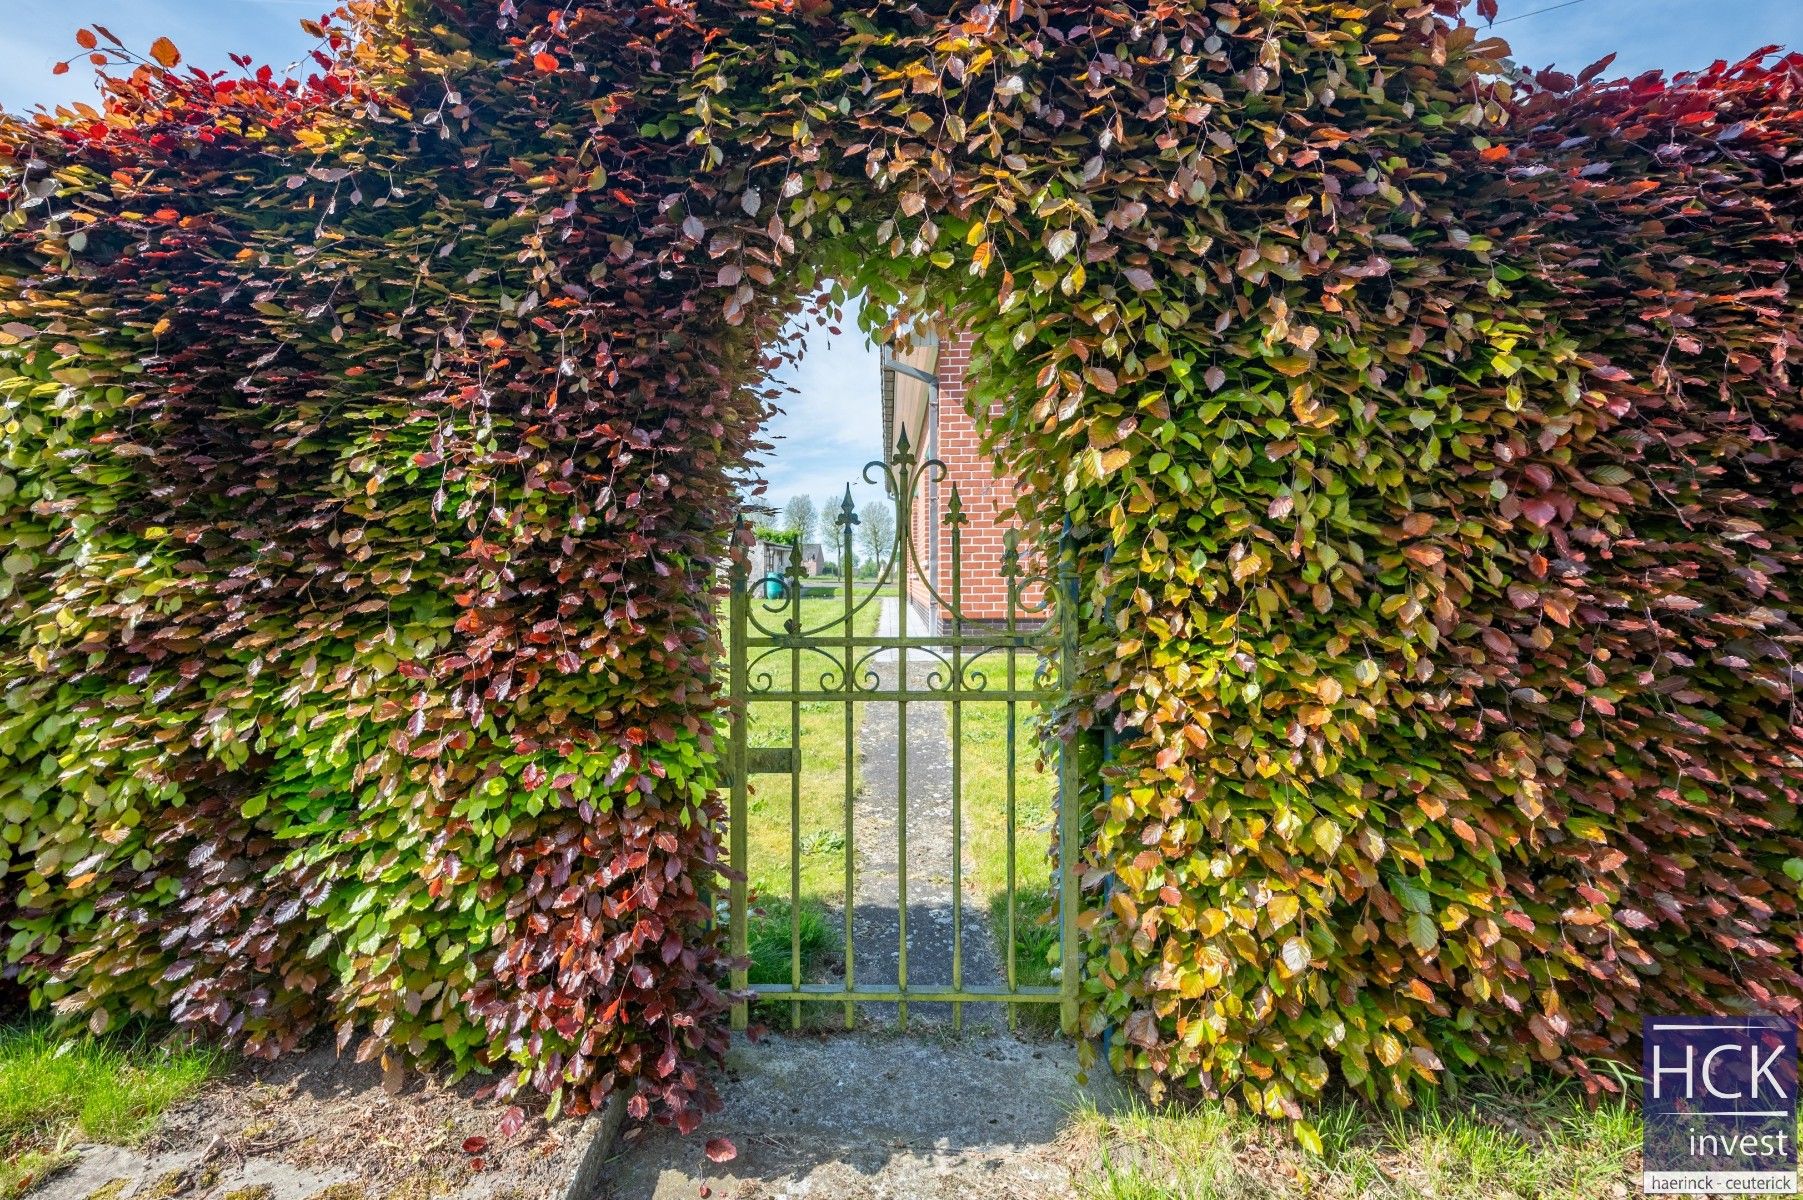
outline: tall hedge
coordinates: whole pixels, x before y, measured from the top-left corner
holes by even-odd
[[[723,812],[714,792],[711,587],[733,517],[733,482],[767,405],[749,389],[760,329],[729,329],[716,306],[696,311],[697,272],[660,270],[653,247],[672,232],[619,233],[691,166],[575,136],[596,118],[526,65],[491,19],[423,29],[370,8],[359,48],[334,31],[312,83],[194,76],[164,56],[119,75],[105,117],[75,114],[6,126],[7,235],[0,257],[5,488],[0,799],[5,807],[7,970],[39,1001],[105,1023],[164,1013],[275,1053],[322,1024],[392,1063],[440,1057],[497,1072],[503,1095],[529,1084],[581,1112],[628,1076],[640,1080],[636,1107],[691,1125],[710,1090],[696,1070],[723,1046],[720,937],[708,926]]]
[[[719,870],[709,589],[787,315],[825,279],[869,292],[871,320],[933,314],[982,335],[972,369],[1000,458],[1024,480],[1020,517],[1049,554],[1072,533],[1083,661],[1058,726],[1070,738],[1108,729],[1111,757],[1084,810],[1085,1025],[1147,1086],[1196,1085],[1290,1117],[1334,1079],[1402,1103],[1457,1061],[1506,1072],[1541,1063],[1599,1082],[1647,1012],[1799,1010],[1799,738],[1789,665],[1798,647],[1797,248],[1800,60],[1771,55],[1677,80],[1518,79],[1453,0],[1272,3],[584,3],[353,4],[353,37],[328,27],[313,82],[194,76],[164,47],[113,84],[109,108],[0,124],[4,596],[1,600],[7,971],[38,998],[96,1022],[163,1012],[274,1051],[326,1023],[397,1062],[447,1056],[582,1109],[631,1076],[641,1111],[689,1125],[711,1100],[702,1070],[720,1053],[722,956],[705,907]]]

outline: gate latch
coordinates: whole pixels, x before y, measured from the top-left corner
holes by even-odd
[[[746,769],[748,775],[767,774],[792,774],[795,768],[796,752],[794,747],[746,747]],[[723,775],[722,784],[726,786],[732,785],[730,768]]]

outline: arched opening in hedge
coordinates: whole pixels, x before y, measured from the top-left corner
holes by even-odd
[[[710,1097],[704,1069],[722,1048],[721,946],[705,901],[719,868],[709,587],[729,529],[730,481],[766,413],[756,385],[798,300],[826,278],[981,335],[973,376],[1035,537],[1069,525],[1080,539],[1083,662],[1064,727],[1112,729],[1115,755],[1087,817],[1085,1023],[1139,1081],[1234,1093],[1261,1111],[1294,1117],[1332,1081],[1400,1102],[1457,1062],[1510,1073],[1547,1064],[1601,1086],[1646,1013],[1798,1008],[1799,738],[1792,702],[1799,550],[1795,417],[1798,58],[1769,56],[1673,81],[1516,80],[1456,3],[624,3],[352,3],[356,37],[329,26],[314,82],[191,76],[162,45],[114,84],[108,111],[0,123],[0,472],[7,978],[92,1024],[166,1014],[274,1053],[325,1024],[370,1053],[484,1069],[580,1111],[632,1079],[638,1110],[691,1126]]]

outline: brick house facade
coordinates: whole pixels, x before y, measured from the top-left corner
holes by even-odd
[[[949,602],[952,594],[951,530],[943,523],[954,484],[967,522],[962,529],[961,615],[968,621],[999,624],[1007,619],[1008,587],[1001,573],[1006,531],[1016,523],[1004,514],[1017,493],[1012,478],[998,470],[993,458],[983,452],[975,422],[967,408],[971,335],[965,332],[951,338],[917,335],[905,349],[884,347],[882,388],[885,452],[891,454],[904,430],[918,460],[937,459],[945,464],[944,478],[920,477],[908,536],[916,550],[919,570],[906,572],[907,598],[919,628],[943,632],[952,618],[920,577],[932,580],[941,600]],[[1026,610],[1015,614],[1024,625],[1037,624],[1040,588],[1028,584],[1023,599]]]

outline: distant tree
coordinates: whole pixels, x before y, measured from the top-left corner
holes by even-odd
[[[819,506],[820,540],[828,557],[836,561],[840,537],[838,523],[843,497],[822,498]]]
[[[797,535],[798,542],[805,543],[817,540],[816,535],[819,523],[819,518],[813,500],[805,495],[797,495],[789,500],[784,511],[784,527]]]
[[[892,506],[886,501],[873,501],[863,506],[859,513],[860,523],[858,527],[860,541],[870,563],[880,563],[887,555],[895,539],[895,522]]]

